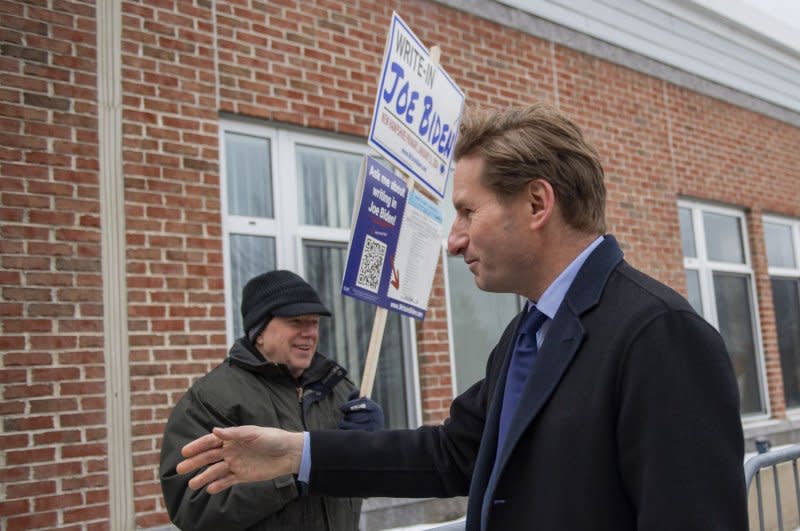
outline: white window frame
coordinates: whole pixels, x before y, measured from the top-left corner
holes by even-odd
[[[771,407],[769,399],[763,350],[763,345],[754,272],[752,266],[749,243],[747,219],[743,210],[696,201],[680,199],[677,207],[689,209],[692,213],[692,228],[694,235],[696,257],[683,257],[684,270],[697,271],[703,317],[715,328],[719,330],[719,325],[713,279],[714,272],[742,274],[748,277],[748,288],[751,304],[751,321],[753,325],[753,336],[759,392],[765,411],[741,415],[744,422],[762,421],[771,418]],[[702,216],[704,212],[720,214],[737,218],[740,226],[744,258],[744,263],[738,264],[727,262],[720,262],[708,259],[705,233]]]
[[[770,280],[774,277],[784,279],[792,279],[800,281],[800,219],[782,216],[766,214],[762,216],[762,222],[764,225],[768,223],[784,225],[788,225],[791,230],[791,235],[795,257],[795,268],[778,267],[768,266],[768,276]],[[795,419],[800,418],[800,406],[789,408],[787,404],[787,414]]]
[[[225,118],[219,120],[220,178],[225,305],[226,334],[229,345],[238,337],[237,331],[233,330],[233,313],[240,310],[233,305],[230,239],[231,234],[254,235],[275,238],[276,268],[293,270],[305,278],[303,254],[304,243],[315,242],[348,245],[351,228],[325,227],[301,224],[297,207],[296,164],[295,149],[299,145],[350,153],[362,156],[369,151],[366,144],[334,137],[326,134],[314,134],[293,129]],[[270,160],[272,177],[273,211],[274,219],[255,218],[229,215],[228,210],[225,140],[226,133],[237,133],[269,139],[271,149]],[[416,340],[416,327],[413,319],[402,317],[401,322],[408,414],[408,424],[411,428],[421,425],[422,413]]]
[[[791,230],[791,235],[795,253],[795,268],[776,267],[768,266],[768,274],[770,277],[793,278],[800,278],[800,219],[782,216],[765,214],[762,219],[764,224],[768,223],[773,224],[788,225]]]

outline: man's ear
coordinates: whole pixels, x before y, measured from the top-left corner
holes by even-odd
[[[555,195],[551,184],[543,179],[535,179],[526,184],[525,190],[526,200],[531,216],[530,220],[531,224],[531,228],[540,228],[551,217],[555,207]]]
[[[263,335],[264,337],[264,331],[263,329],[255,339],[255,345],[258,346],[263,346],[264,342]]]

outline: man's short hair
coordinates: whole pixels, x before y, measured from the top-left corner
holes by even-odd
[[[483,183],[494,191],[500,199],[508,198],[519,192],[525,184],[535,179],[543,179],[551,185],[565,221],[569,225],[578,230],[602,234],[606,232],[605,213],[606,192],[604,182],[604,172],[597,152],[584,138],[580,129],[563,114],[551,106],[539,103],[523,108],[511,108],[504,110],[468,109],[462,121],[454,155],[456,161],[466,156],[479,155],[484,159]]]

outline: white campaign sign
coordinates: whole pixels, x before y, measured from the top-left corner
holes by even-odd
[[[464,94],[440,66],[431,62],[429,52],[398,15],[394,12],[388,35],[368,143],[391,161],[443,199],[464,102]]]

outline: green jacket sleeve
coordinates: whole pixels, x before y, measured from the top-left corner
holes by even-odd
[[[209,432],[216,426],[225,427],[239,424],[238,419],[233,418],[230,411],[220,412],[208,402],[202,401],[192,387],[175,407],[165,428],[160,461],[160,479],[167,510],[172,521],[183,531],[193,531],[231,529],[245,529],[274,514],[299,495],[292,476],[283,476],[270,481],[237,485],[219,494],[209,495],[204,489],[195,491],[188,487],[189,480],[200,471],[184,475],[177,474],[176,467],[181,460],[180,450],[187,443]]]

